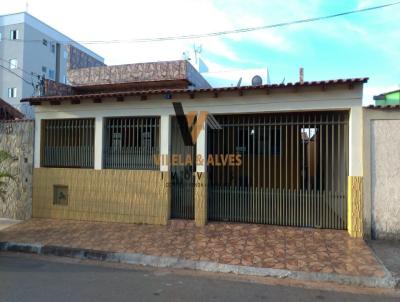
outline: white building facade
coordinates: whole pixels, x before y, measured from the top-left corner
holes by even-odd
[[[22,13],[0,16],[0,97],[10,104],[19,109],[27,116],[32,117],[34,112],[29,105],[20,105],[20,99],[35,95],[35,86],[40,85],[40,81],[39,77],[43,76],[48,79],[61,83],[68,83],[67,75],[68,69],[74,68],[100,66],[104,65],[104,59],[100,56],[39,20],[29,14],[24,12]]]

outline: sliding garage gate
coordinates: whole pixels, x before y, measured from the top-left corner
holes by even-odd
[[[221,126],[220,130],[208,129],[208,154],[221,159],[209,165],[208,218],[212,221],[225,221],[268,224],[291,226],[342,229],[347,229],[347,195],[348,157],[348,112],[311,112],[307,113],[293,113],[238,115],[214,116]],[[230,164],[225,157],[233,154],[241,159]]]

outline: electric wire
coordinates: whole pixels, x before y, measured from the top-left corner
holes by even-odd
[[[231,34],[236,34],[269,29],[308,23],[330,19],[359,13],[381,9],[393,6],[400,5],[400,1],[375,6],[369,7],[333,14],[323,16],[278,23],[274,24],[252,27],[221,31],[199,34],[194,34],[171,36],[147,38],[139,38],[124,40],[92,40],[70,41],[50,41],[62,44],[78,43],[91,44],[106,44],[129,43],[135,43],[156,42],[191,39],[220,36]],[[5,40],[19,42],[42,42],[42,40],[21,40],[3,39]]]

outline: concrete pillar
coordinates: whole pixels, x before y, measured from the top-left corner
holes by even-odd
[[[171,147],[170,145],[171,143],[171,117],[168,115],[163,115],[161,116],[160,125],[160,155],[161,155],[165,158],[169,159]],[[170,169],[169,164],[166,162],[161,162],[160,165],[160,171],[164,172],[168,172]]]
[[[363,180],[363,111],[362,107],[354,107],[350,109],[349,128],[349,167],[348,190],[348,232],[350,236],[358,238],[363,237],[363,192],[362,188]]]
[[[207,174],[207,127],[206,122],[205,122],[201,131],[198,136],[196,148],[196,161],[195,184],[195,226],[204,226],[207,222],[207,214],[208,216],[207,207],[207,187],[208,183]]]
[[[162,115],[160,119],[160,157],[161,155],[160,161],[163,157],[169,160],[171,147],[171,117],[168,115]],[[167,196],[167,204],[165,205],[166,209],[164,212],[165,213],[162,224],[167,224],[171,216],[171,183],[170,166],[168,162],[160,162],[160,170],[163,175],[165,189],[164,191]]]
[[[102,166],[103,160],[102,162],[103,140],[104,121],[103,117],[96,117],[95,122],[95,140],[94,144],[95,148],[94,161],[94,169],[97,170],[101,170],[103,165]]]
[[[198,159],[202,159],[202,161],[196,161],[196,172],[200,172],[202,173],[207,171],[207,144],[206,139],[207,135],[207,127],[206,122],[199,134],[197,139],[196,152],[196,156]]]
[[[363,111],[362,107],[354,107],[350,109],[349,126],[349,176],[363,176]]]

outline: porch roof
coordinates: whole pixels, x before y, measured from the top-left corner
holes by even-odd
[[[393,105],[372,105],[366,106],[366,108],[371,109],[400,109],[400,104],[395,104]]]
[[[310,87],[321,86],[323,89],[327,86],[342,84],[348,84],[350,89],[355,84],[366,83],[369,78],[364,77],[362,78],[357,78],[341,79],[317,81],[309,81],[266,85],[233,87],[209,88],[187,89],[159,89],[143,90],[121,91],[90,93],[83,94],[63,95],[47,96],[26,98],[21,100],[21,102],[28,102],[32,105],[41,105],[42,102],[49,102],[55,104],[59,104],[62,102],[70,101],[77,104],[84,99],[92,99],[97,100],[100,102],[102,98],[114,98],[112,97],[123,99],[124,97],[135,96],[140,96],[144,101],[147,97],[147,95],[157,95],[188,94],[192,99],[195,94],[212,93],[217,97],[219,93],[236,91],[240,93],[244,91],[266,90],[267,92],[272,89]]]
[[[22,119],[24,118],[24,114],[5,101],[0,98],[0,120],[15,119]]]

